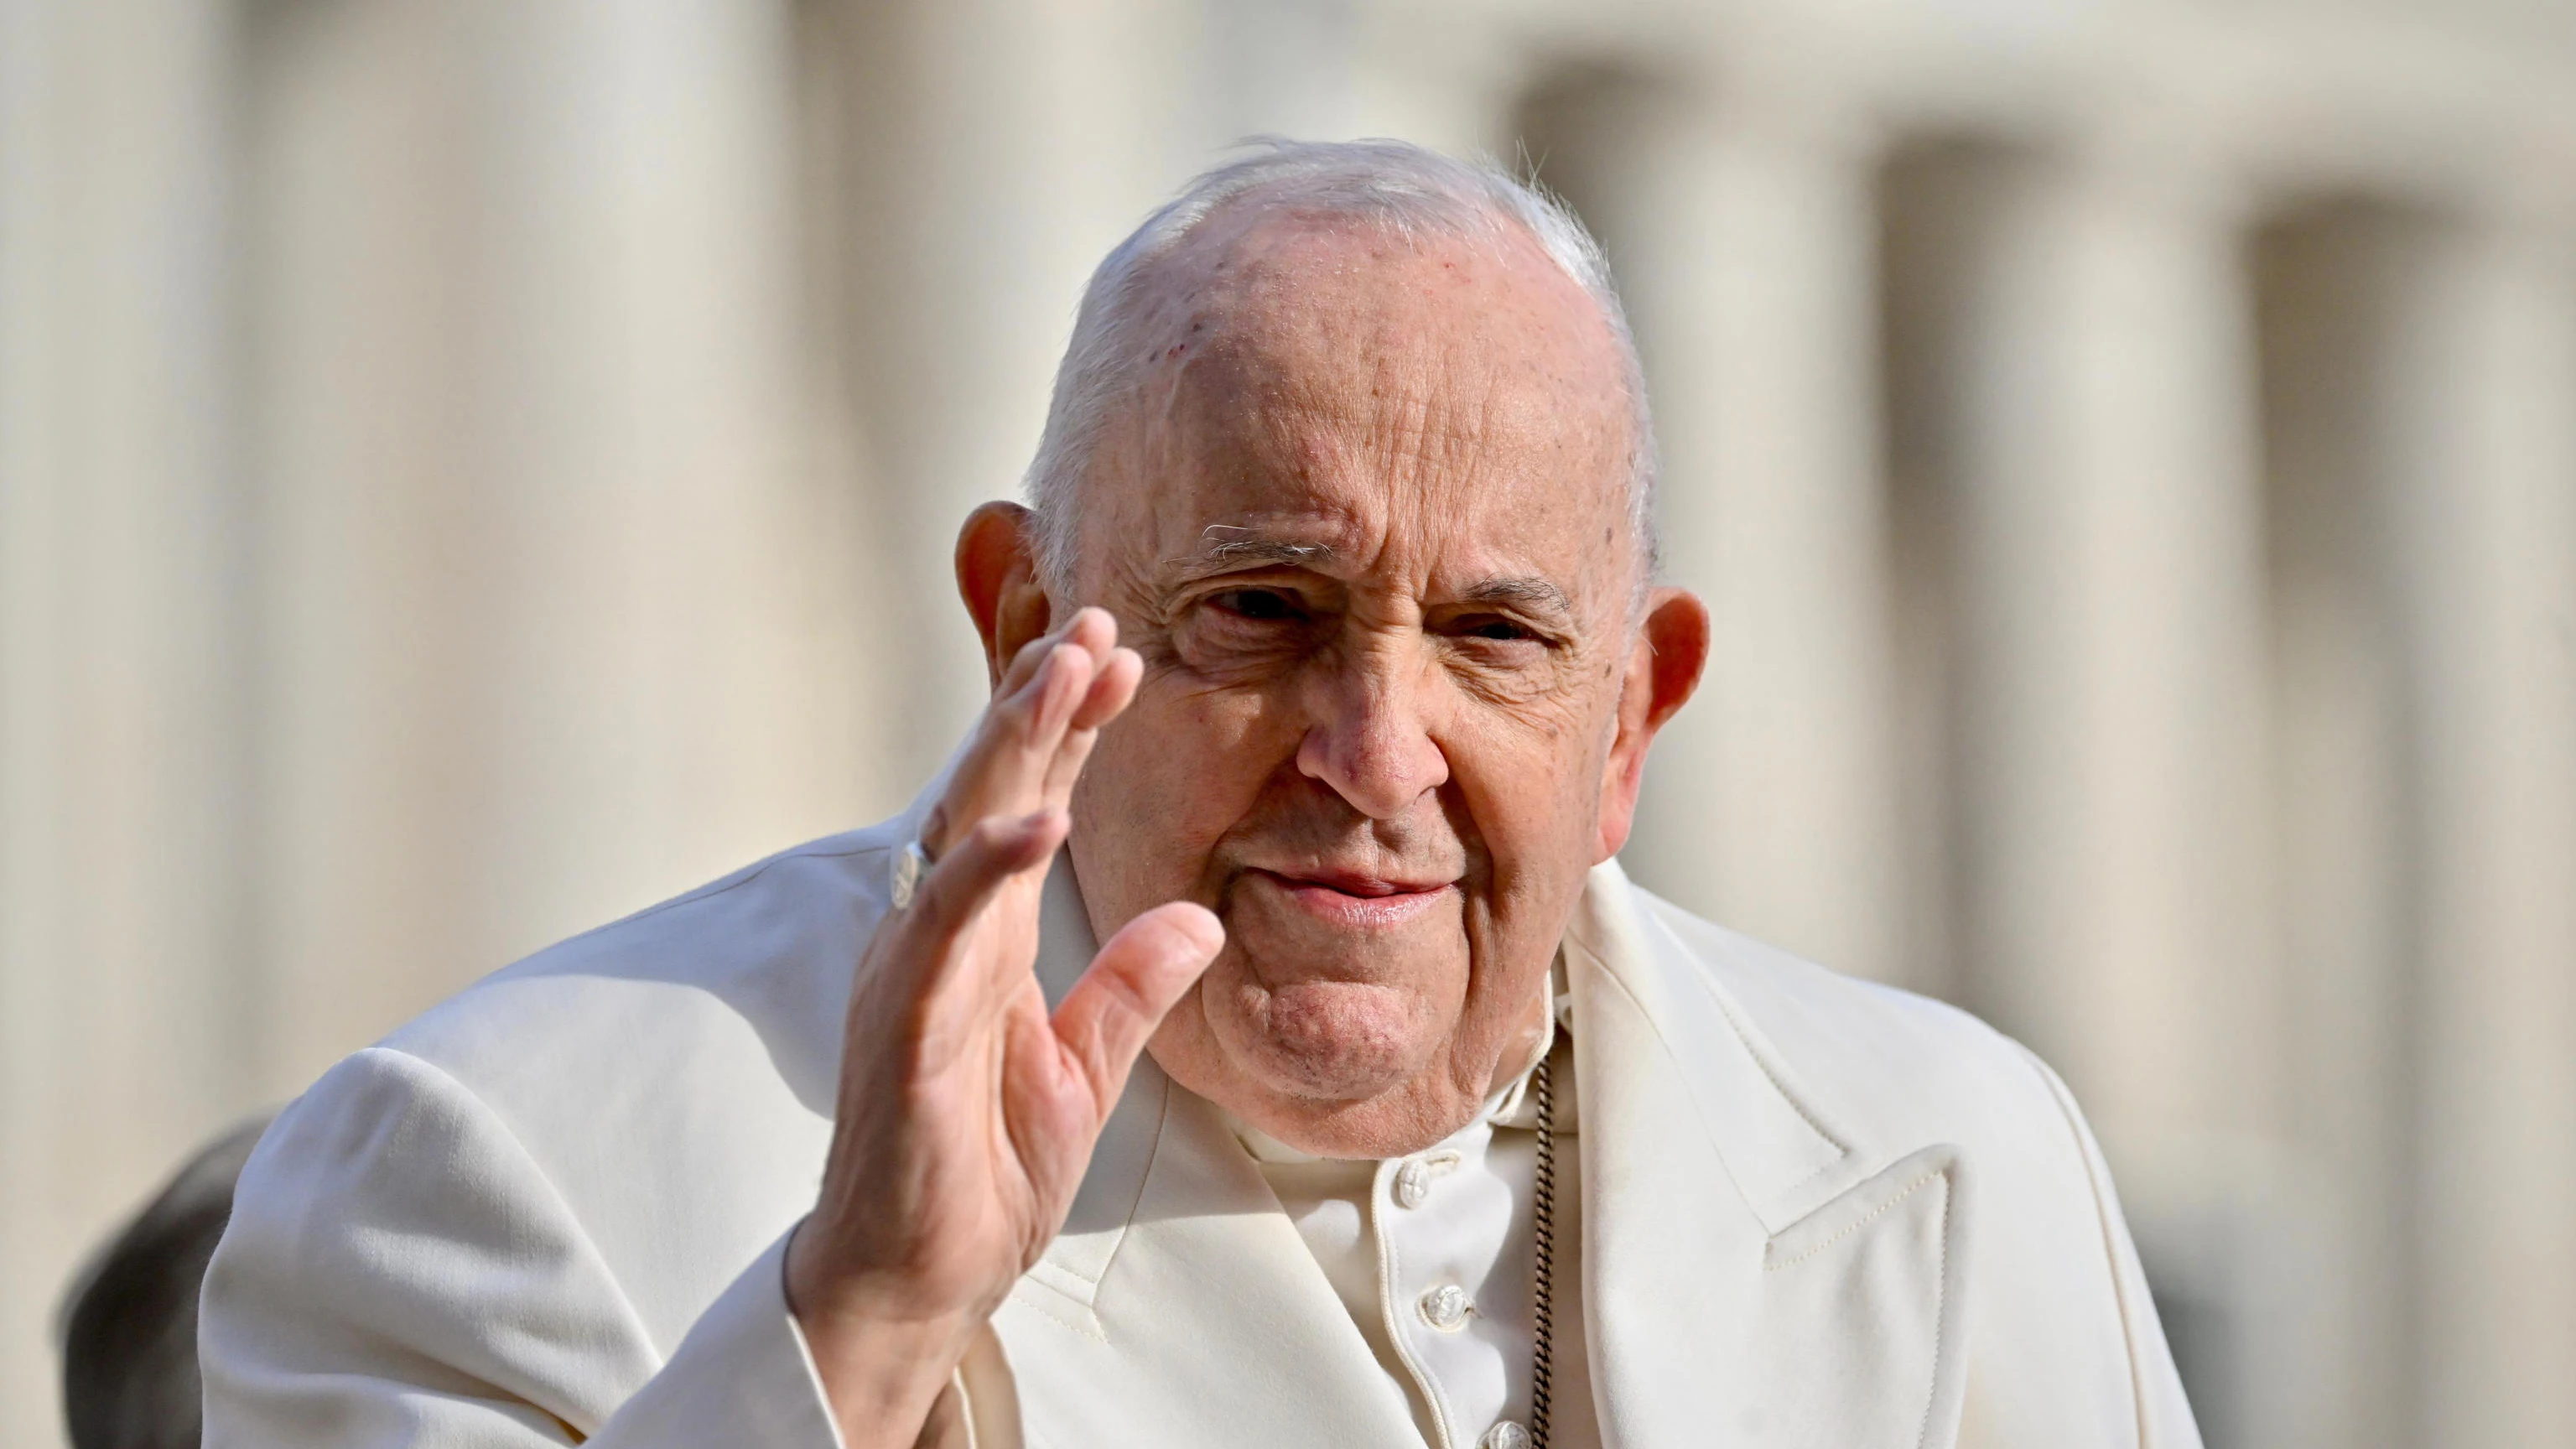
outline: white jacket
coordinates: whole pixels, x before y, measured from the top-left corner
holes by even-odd
[[[782,1238],[814,1201],[829,1138],[850,972],[885,905],[888,853],[911,837],[919,807],[892,822],[796,849],[503,970],[330,1071],[272,1127],[247,1168],[203,1297],[201,1344],[210,1449],[514,1449],[588,1441],[605,1449],[829,1449],[838,1439],[780,1287]],[[2198,1440],[2098,1151],[2062,1084],[2030,1053],[1956,1010],[1817,968],[1691,917],[1630,884],[1612,863],[1595,870],[1564,942],[1577,1057],[1587,1346],[1605,1445],[1615,1447],[2195,1446]],[[980,1448],[1421,1445],[1370,1350],[1261,1176],[1211,1107],[1142,1061],[1107,1127],[1063,1234],[1015,1289],[961,1377]],[[1063,863],[1048,888],[1039,974],[1058,993],[1095,948]]]

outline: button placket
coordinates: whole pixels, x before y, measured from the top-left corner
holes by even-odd
[[[1509,1375],[1500,1362],[1497,1341],[1478,1321],[1487,1310],[1477,1299],[1490,1272],[1494,1231],[1509,1232],[1509,1191],[1489,1171],[1467,1169],[1489,1149],[1490,1126],[1481,1120],[1448,1142],[1410,1158],[1385,1161],[1376,1179],[1372,1221],[1382,1276],[1380,1306],[1393,1352],[1413,1382],[1434,1449],[1528,1449],[1527,1440],[1488,1442],[1508,1411]]]
[[[1463,1430],[1415,1340],[1420,1330],[1418,1320],[1400,1307],[1407,1299],[1408,1257],[1389,1209],[1395,1202],[1395,1184],[1402,1166],[1382,1163],[1374,1194],[1372,1225],[1378,1251],[1380,1305],[1391,1346],[1412,1377],[1415,1386],[1437,1427],[1431,1438],[1440,1449],[1456,1444]]]

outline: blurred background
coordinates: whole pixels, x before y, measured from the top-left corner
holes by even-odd
[[[461,984],[539,945],[904,802],[977,706],[982,666],[948,580],[949,540],[971,504],[1015,490],[1087,269],[1153,203],[1243,134],[1396,135],[1533,168],[1603,234],[1630,301],[1662,424],[1670,571],[1715,606],[1711,681],[1656,754],[1631,870],[1681,903],[1849,970],[1957,1000],[2033,1044],[2075,1084],[2105,1140],[2212,1448],[2576,1445],[2576,3],[2525,0],[0,0],[0,1443],[55,1444],[53,1306],[82,1257],[200,1141]]]

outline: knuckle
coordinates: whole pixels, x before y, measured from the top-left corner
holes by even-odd
[[[942,860],[924,878],[916,900],[927,904],[929,916],[944,922],[951,920],[972,900],[981,877],[988,873],[990,841],[987,822],[982,822],[961,836]]]
[[[1013,692],[996,701],[991,708],[989,716],[990,726],[995,733],[1007,738],[1024,734],[1029,720],[1034,712],[1036,691],[1024,688]]]
[[[1152,1006],[1142,985],[1130,971],[1104,972],[1101,985],[1105,1003],[1126,1017],[1141,1020],[1152,1016]]]

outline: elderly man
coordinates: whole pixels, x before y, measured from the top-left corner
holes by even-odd
[[[1652,583],[1652,445],[1635,354],[1599,254],[1568,215],[1508,179],[1407,146],[1273,146],[1205,176],[1106,259],[1087,291],[1032,479],[1034,509],[987,505],[962,530],[956,575],[989,660],[994,702],[944,777],[897,820],[794,850],[501,972],[334,1070],[278,1121],[251,1163],[206,1288],[207,1443],[218,1446],[1253,1446],[2188,1445],[2197,1441],[2101,1162],[2064,1088],[2028,1053],[1953,1010],[1835,976],[1697,920],[1631,886],[1617,867],[1652,737],[1694,689],[1708,635],[1698,600]]]

